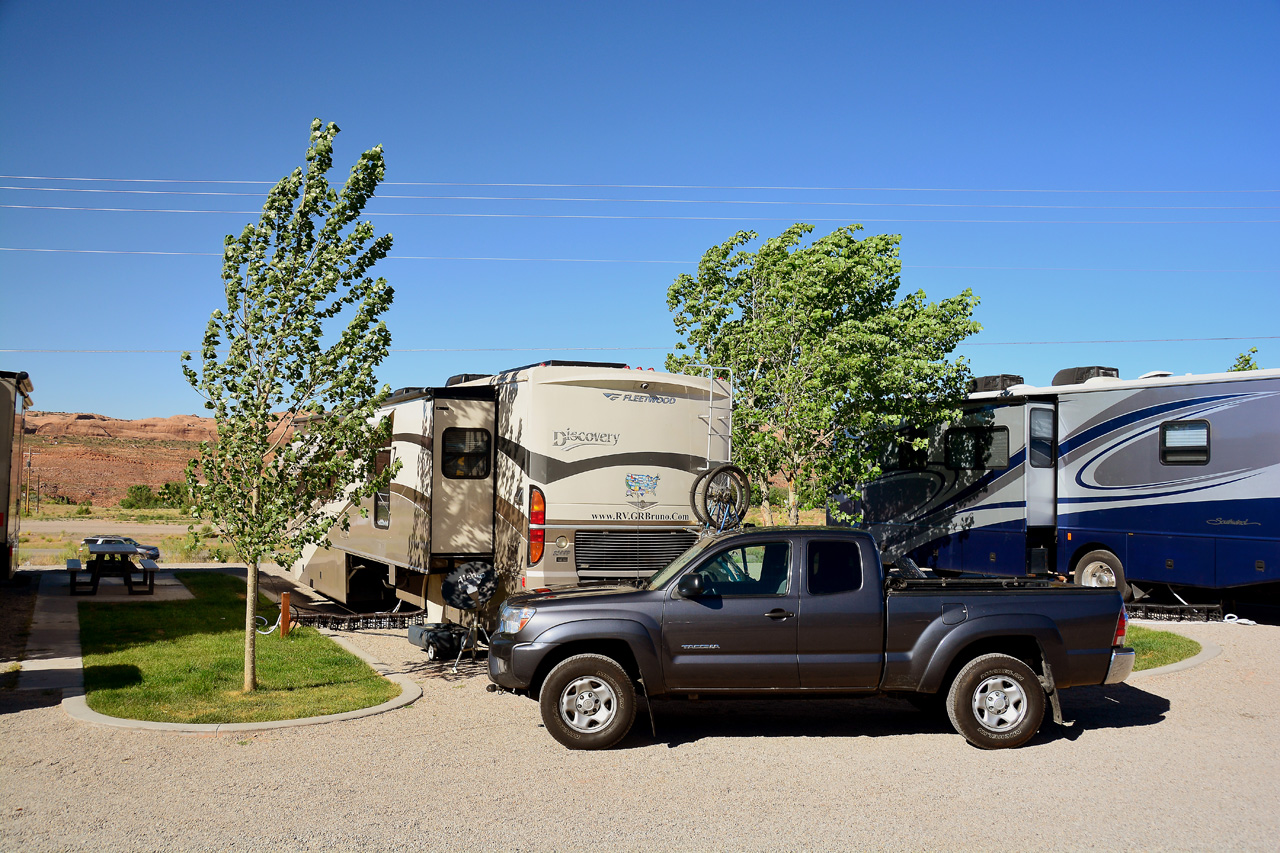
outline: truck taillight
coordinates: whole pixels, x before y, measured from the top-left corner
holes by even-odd
[[[538,487],[530,486],[530,506],[529,519],[531,525],[540,525],[545,524],[545,497]],[[529,543],[528,564],[533,565],[539,562],[543,555],[545,547],[545,530],[530,528]]]
[[[1122,608],[1118,619],[1115,634],[1113,638],[1113,646],[1123,646],[1127,631],[1127,611],[1122,604]]]

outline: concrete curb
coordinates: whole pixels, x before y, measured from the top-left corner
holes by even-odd
[[[412,704],[423,694],[420,687],[407,676],[380,671],[381,675],[401,687],[402,691],[399,696],[373,707],[324,716],[256,723],[202,724],[188,724],[134,720],[107,716],[94,711],[88,707],[83,695],[71,696],[63,699],[62,706],[67,715],[78,722],[96,726],[145,731],[157,731],[193,735],[212,735],[255,732],[339,722],[377,715]],[[344,642],[338,643],[358,654]]]

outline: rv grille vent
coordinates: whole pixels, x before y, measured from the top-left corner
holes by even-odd
[[[578,573],[583,579],[630,579],[645,578],[667,566],[697,541],[696,533],[689,531],[580,531],[575,534],[574,548]]]

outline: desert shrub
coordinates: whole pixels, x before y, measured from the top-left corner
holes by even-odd
[[[149,485],[142,484],[136,484],[129,487],[125,498],[120,501],[120,506],[127,509],[140,509],[156,507],[162,505],[160,496],[155,494]]]

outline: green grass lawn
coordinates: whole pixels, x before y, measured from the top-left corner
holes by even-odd
[[[87,704],[95,711],[112,716],[140,720],[186,723],[262,722],[338,713],[377,705],[398,695],[401,688],[378,675],[366,664],[311,628],[294,628],[285,639],[277,633],[257,637],[258,690],[247,694],[241,690],[243,682],[245,583],[240,579],[215,572],[178,572],[177,577],[193,592],[194,600],[164,602],[80,603],[80,621]],[[260,597],[259,611],[273,623],[279,608]]]
[[[1192,657],[1201,651],[1201,646],[1198,642],[1171,632],[1156,630],[1129,624],[1125,643],[1135,649],[1135,670],[1144,670],[1171,664]]]

